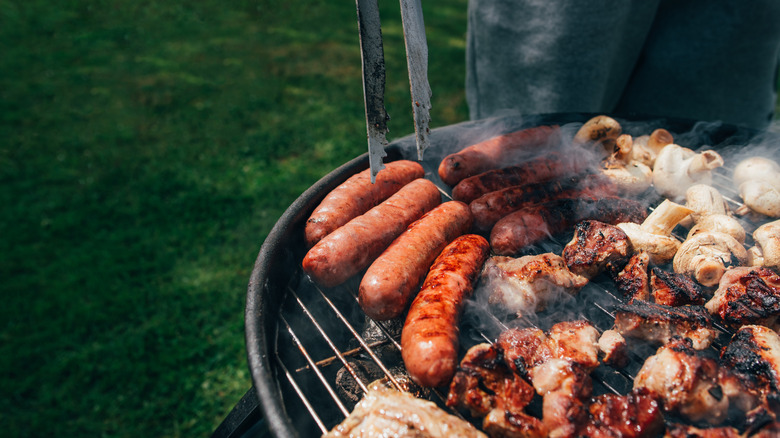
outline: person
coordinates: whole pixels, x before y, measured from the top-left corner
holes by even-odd
[[[780,57],[780,1],[776,0],[578,0],[469,0],[466,58],[466,95],[471,119],[481,119],[512,111],[528,114],[575,112],[654,117],[675,117],[707,121],[717,121],[764,130],[772,120],[777,99],[778,68]]]

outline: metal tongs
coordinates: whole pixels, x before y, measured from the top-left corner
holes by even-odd
[[[380,170],[384,168],[382,158],[386,157],[388,115],[384,105],[384,96],[386,77],[380,20],[377,0],[356,0],[362,59],[362,69],[368,143],[369,162],[372,184]],[[418,160],[422,160],[424,151],[428,146],[431,90],[427,79],[428,55],[421,0],[400,0],[412,104],[414,120]]]

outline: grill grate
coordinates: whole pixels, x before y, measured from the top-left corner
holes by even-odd
[[[417,396],[433,401],[448,412],[463,418],[461,414],[444,406],[446,394],[436,389],[417,389],[405,375],[401,358],[400,334],[403,321],[374,322],[364,315],[357,302],[358,278],[337,288],[323,289],[314,284],[299,269],[288,282],[278,321],[275,354],[286,411],[302,436],[312,436],[329,431],[350,413],[370,383],[378,378],[386,379],[398,389],[414,391]],[[565,317],[569,319],[588,319],[602,332],[612,327],[614,316],[611,306],[625,302],[608,278],[599,277],[587,285],[561,315],[559,309],[536,320],[521,320],[523,326],[534,326],[544,329]],[[657,346],[630,339],[632,357],[628,366],[618,370],[602,365],[593,372],[594,395],[606,393],[625,394],[632,388],[634,377],[648,356],[655,353]],[[461,357],[469,347],[481,342],[492,342],[500,331],[507,329],[510,323],[488,312],[481,312],[478,324],[473,317],[465,317],[461,325]],[[722,168],[715,173],[715,183],[733,210],[741,206],[738,195],[730,186],[730,170]],[[719,350],[732,333],[723,325],[715,324],[721,335],[711,348]],[[757,225],[741,219],[748,236],[747,246],[752,245],[751,234]],[[549,242],[551,250],[559,254],[565,240]],[[529,413],[540,415],[531,405]],[[467,308],[467,316],[473,310],[470,302]],[[444,196],[449,198],[448,190],[441,189]]]

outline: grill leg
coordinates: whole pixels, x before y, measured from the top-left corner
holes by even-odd
[[[263,438],[271,436],[269,432],[262,415],[257,397],[255,388],[251,387],[244,395],[219,426],[214,431],[211,438]]]

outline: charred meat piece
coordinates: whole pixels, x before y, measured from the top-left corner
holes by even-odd
[[[575,224],[573,239],[563,248],[562,255],[570,271],[581,276],[591,279],[609,267],[615,271],[622,269],[630,256],[631,246],[626,233],[618,227],[594,220],[586,220]]]
[[[649,357],[637,374],[634,383],[634,388],[646,388],[659,396],[665,411],[674,413],[694,422],[703,421],[713,425],[720,424],[728,415],[729,399],[723,395],[719,385],[719,366],[716,360],[704,356],[692,347],[690,339],[675,337],[668,343],[658,349],[655,355]]]
[[[529,314],[542,310],[559,299],[568,299],[579,291],[589,280],[569,271],[561,257],[553,253],[538,254],[515,258],[500,256],[491,257],[486,263],[482,276],[482,281],[486,286],[485,290],[489,293],[488,302],[495,307],[506,313]]]
[[[629,362],[628,347],[625,338],[615,330],[605,330],[600,337],[598,341],[598,348],[603,354],[602,362],[608,365],[620,368],[625,366]]]
[[[724,322],[733,327],[737,327],[747,324],[759,324],[774,328],[780,315],[780,276],[768,268],[739,267],[728,270],[721,279],[719,286],[711,300],[705,304],[710,313],[719,315]]]
[[[485,343],[470,348],[464,357],[451,383],[446,402],[447,406],[468,411],[476,418],[484,417],[483,428],[491,431],[491,436],[546,436],[546,430],[540,420],[524,413],[525,408],[534,396],[534,391],[531,385],[508,367],[501,349]],[[529,434],[521,435],[521,431]]]
[[[621,292],[623,296],[629,298],[629,303],[635,299],[648,301],[650,295],[649,276],[648,272],[650,261],[650,256],[645,250],[640,250],[633,255],[627,264],[614,278],[617,290]]]
[[[751,438],[775,438],[780,436],[780,422],[774,421],[764,426],[754,434],[749,436]]]
[[[664,428],[662,410],[654,394],[643,388],[639,388],[626,395],[605,394],[594,398],[588,407],[589,420],[577,435],[592,438],[623,438],[657,436]]]
[[[497,339],[497,344],[504,352],[504,356],[507,363],[513,371],[525,377],[528,376],[527,372],[534,367],[543,363],[553,357],[553,351],[550,346],[548,337],[541,329],[535,328],[512,328],[502,332]]]
[[[713,328],[711,317],[703,306],[689,306],[671,307],[634,299],[633,303],[618,305],[615,310],[615,329],[624,336],[643,339],[664,344],[668,343],[674,336],[682,336],[690,339],[695,349],[704,349],[710,346],[717,334]]]
[[[588,321],[580,320],[557,323],[551,327],[548,336],[552,351],[555,357],[567,359],[581,366],[588,371],[594,369],[599,365],[598,356],[598,342],[599,334],[596,328]]]
[[[774,331],[766,327],[757,325],[748,325],[741,328],[735,333],[730,341],[722,350],[720,356],[721,364],[729,369],[733,375],[739,379],[747,390],[760,396],[766,396],[773,393],[777,394],[780,389],[780,336]]]
[[[658,267],[653,267],[651,271],[651,289],[653,298],[656,303],[669,306],[680,306],[690,304],[701,305],[705,303],[704,289],[687,275],[668,272]]]
[[[370,438],[391,436],[404,437],[486,437],[486,435],[467,422],[442,410],[432,402],[415,397],[408,393],[399,391],[380,385],[373,385],[348,417],[323,437],[337,437],[344,436]]]
[[[664,438],[740,438],[743,436],[736,428],[725,426],[727,427],[699,428],[691,425],[675,424],[670,424],[667,428]]]
[[[531,372],[533,376],[533,385],[537,393],[542,396],[543,422],[551,437],[571,437],[576,436],[576,430],[588,420],[587,401],[592,393],[592,381],[588,373],[582,367],[568,360],[554,358],[534,368]]]

